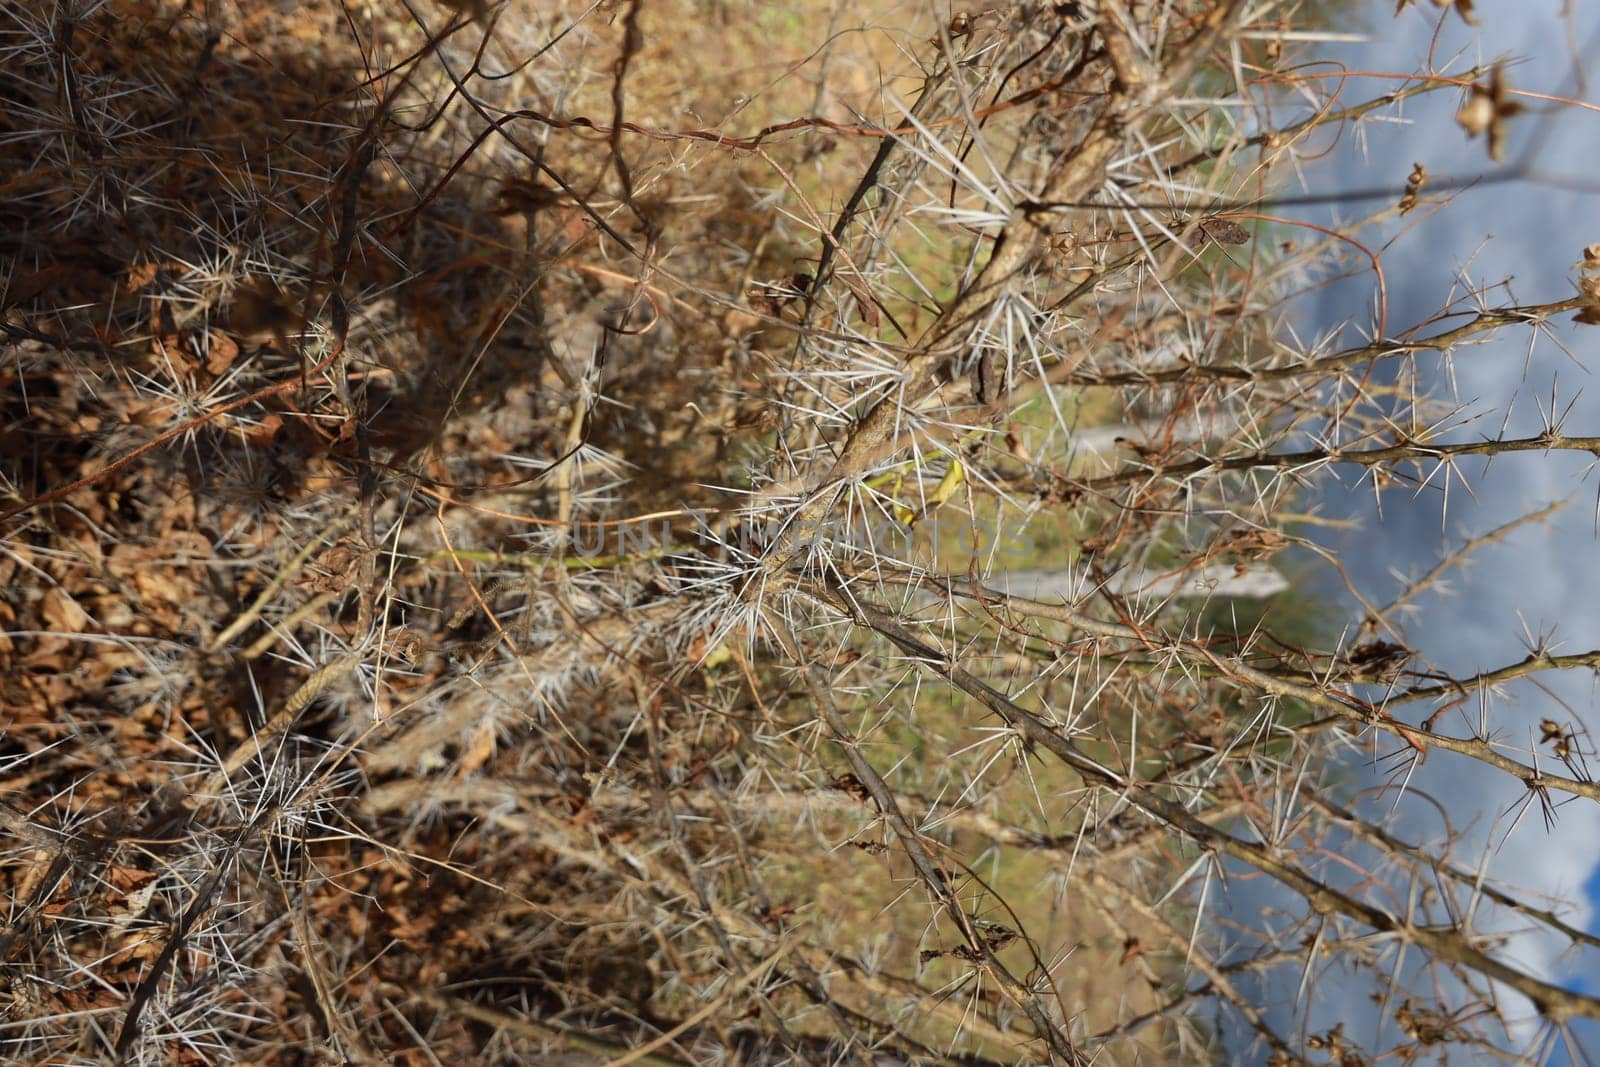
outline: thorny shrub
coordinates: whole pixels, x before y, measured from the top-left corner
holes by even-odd
[[[1499,149],[1518,99],[1502,69],[1417,77],[1356,101],[1291,71],[1319,40],[1300,4],[1189,0],[944,5],[690,2],[370,4],[57,0],[0,7],[4,389],[0,681],[5,720],[1,1046],[12,1063],[1185,1062],[1224,1056],[1344,1064],[1516,1047],[1510,1015],[1536,1013],[1543,1050],[1600,1002],[1517,969],[1469,918],[1497,908],[1595,949],[1595,939],[1531,898],[1478,882],[1449,840],[1411,843],[1339,792],[1336,753],[1375,738],[1400,767],[1443,751],[1526,787],[1530,805],[1599,797],[1582,728],[1551,721],[1536,753],[1455,728],[1440,714],[1509,678],[1596,663],[1546,652],[1473,678],[1439,678],[1414,662],[1391,603],[1345,643],[1243,624],[1196,596],[1313,543],[1289,513],[1332,470],[1404,484],[1475,453],[1600,448],[1558,426],[1526,441],[1451,438],[1409,386],[1416,357],[1597,309],[1595,291],[1524,308],[1465,303],[1419,326],[1356,315],[1372,341],[1344,349],[1299,345],[1278,316],[1292,295],[1370,261],[1347,234],[1290,229],[1268,200],[1319,133],[1431,91],[1463,94],[1462,126]],[[1333,967],[1363,976],[1390,1025],[1385,1048],[1296,1028],[1255,996],[1269,979],[1313,1000]],[[1206,909],[1218,879],[1253,872],[1281,885],[1285,907],[1256,924]],[[1440,203],[1419,166],[1387,210]],[[1128,426],[1107,448],[1083,444],[1106,423]]]

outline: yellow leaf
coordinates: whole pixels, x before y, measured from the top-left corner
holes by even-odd
[[[908,526],[915,526],[921,517],[934,510],[950,499],[964,482],[965,475],[963,467],[959,461],[952,460],[945,474],[933,491],[927,498],[925,506],[917,510],[903,504],[895,504],[892,509],[893,515],[898,522]]]
[[[928,501],[927,511],[944,504],[953,496],[964,481],[964,468],[959,461],[952,460],[949,467]]]

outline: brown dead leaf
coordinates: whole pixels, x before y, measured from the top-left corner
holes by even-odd
[[[1208,241],[1232,245],[1242,245],[1248,242],[1250,236],[1248,231],[1232,220],[1218,216],[1200,220],[1199,227],[1202,234]]]
[[[869,328],[876,329],[882,323],[878,302],[864,282],[847,274],[839,275],[855,298],[863,320]]]
[[[487,17],[493,5],[487,0],[435,0],[439,5],[458,12],[466,16],[476,23],[482,24]]]
[[[164,951],[168,934],[163,926],[162,928],[145,928],[126,932],[117,939],[118,945],[107,962],[112,965],[125,965],[136,962],[147,963],[157,958]]]
[[[158,877],[156,873],[121,864],[113,863],[106,870],[105,879],[114,888],[125,893],[138,889],[153,881]]]
[[[762,322],[760,318],[740,309],[732,308],[723,315],[723,324],[728,334],[733,337],[739,337],[759,327]]]
[[[131,265],[123,276],[122,287],[123,291],[130,294],[138,292],[152,284],[160,273],[161,265],[154,262]]]
[[[1024,440],[1020,429],[1016,423],[1008,423],[1005,440],[1009,453],[1023,463],[1033,463],[1033,457]]]
[[[190,583],[180,583],[174,580],[174,573],[170,568],[160,567],[142,568],[134,574],[133,582],[140,596],[140,610],[147,615],[157,614],[156,609],[181,605],[191,600],[193,591]],[[159,612],[164,621],[170,616],[170,612]]]
[[[36,270],[17,269],[0,273],[0,309],[27,303],[56,305],[92,303],[105,298],[114,287],[114,281],[99,269],[92,254],[84,253],[78,258],[51,264]]]
[[[496,209],[496,214],[532,213],[569,201],[564,193],[534,181],[514,178],[503,182],[498,194],[499,203]]]
[[[292,332],[300,325],[299,313],[290,298],[271,279],[255,278],[234,292],[225,309],[225,323],[232,332],[246,341],[259,344],[274,340],[280,335]]]
[[[66,269],[59,265],[52,265],[36,271],[18,270],[13,273],[0,296],[0,308],[9,308],[17,305],[29,303],[61,286],[66,276]]]
[[[42,616],[49,628],[53,631],[64,633],[75,633],[83,631],[88,621],[87,613],[61,587],[53,587],[45,593],[41,610]]]
[[[830,784],[831,788],[844,792],[859,801],[864,803],[870,798],[870,794],[866,788],[853,773],[846,773],[835,778]]]
[[[462,752],[456,776],[458,780],[464,779],[479,770],[492,759],[496,748],[498,734],[495,724],[492,720],[486,720],[477,727]]]
[[[237,342],[227,334],[218,330],[209,330],[207,334],[205,369],[213,376],[220,377],[229,369],[237,358],[240,350]]]
[[[341,592],[353,584],[359,572],[360,556],[355,545],[348,543],[339,543],[319,554],[308,574],[297,581],[319,592]]]
[[[262,417],[257,423],[241,425],[241,432],[245,439],[258,447],[267,445],[276,437],[283,425],[283,420],[281,415],[274,413]]]
[[[1426,734],[1406,726],[1396,720],[1390,719],[1390,723],[1394,728],[1396,733],[1413,749],[1420,754],[1426,755],[1429,747]]]

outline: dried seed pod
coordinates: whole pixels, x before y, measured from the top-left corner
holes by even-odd
[[[1474,84],[1469,91],[1469,98],[1454,117],[1471,138],[1486,132],[1491,160],[1500,161],[1505,158],[1505,142],[1507,134],[1507,119],[1523,111],[1522,105],[1510,98],[1510,91],[1505,81],[1502,62],[1495,65],[1487,82]]]
[[[1416,207],[1419,201],[1419,193],[1428,180],[1427,170],[1422,163],[1416,162],[1413,166],[1407,181],[1404,193],[1398,205],[1400,213],[1404,216]]]

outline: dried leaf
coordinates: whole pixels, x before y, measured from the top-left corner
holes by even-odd
[[[1033,457],[1024,441],[1019,427],[1014,423],[1010,423],[1007,427],[1005,440],[1009,453],[1023,463],[1033,463]]]
[[[274,439],[283,426],[283,420],[281,415],[273,413],[263,417],[256,423],[242,425],[241,431],[245,439],[255,446],[265,446]]]
[[[1391,720],[1391,724],[1402,739],[1413,749],[1422,755],[1426,755],[1428,751],[1427,735],[1404,725],[1395,720]]]
[[[865,787],[853,773],[845,773],[832,780],[830,788],[843,792],[861,802],[865,802],[869,799],[870,795]]]
[[[308,574],[297,581],[319,592],[342,592],[356,582],[360,570],[361,556],[357,547],[349,543],[339,543],[319,554]]]
[[[863,320],[869,328],[876,329],[882,323],[876,299],[862,282],[845,274],[839,275],[856,299]]]
[[[758,317],[736,308],[731,308],[723,316],[723,325],[729,336],[738,338],[761,326],[762,320]]]
[[[225,318],[226,325],[235,334],[253,343],[263,343],[296,329],[299,324],[299,313],[285,293],[270,279],[257,278],[236,291],[228,302]]]
[[[1243,227],[1229,219],[1218,216],[1201,220],[1198,227],[1205,238],[1213,242],[1235,245],[1241,245],[1248,242],[1250,235]]]
[[[54,296],[68,288],[71,277],[71,269],[57,263],[37,271],[18,270],[7,279],[1,274],[0,279],[5,281],[4,289],[0,294],[0,309],[30,303],[45,295]]]
[[[958,461],[952,460],[946,472],[928,499],[928,510],[941,505],[950,499],[964,482],[965,478],[964,466]]]
[[[1019,935],[1011,928],[999,923],[977,920],[975,925],[985,944],[991,951],[997,952],[1015,942]]]
[[[535,181],[512,178],[504,182],[499,191],[499,203],[495,214],[505,215],[520,213],[534,213],[561,203],[566,199],[563,193]]]
[[[494,720],[486,720],[477,727],[462,751],[456,776],[458,780],[463,780],[482,768],[494,756],[498,735]]]
[[[153,881],[158,877],[156,873],[118,863],[113,863],[105,870],[105,878],[109,885],[124,893],[139,889]]]
[[[219,377],[225,373],[237,358],[240,350],[236,341],[225,333],[218,330],[207,331],[205,368],[213,376]]]
[[[161,269],[161,264],[150,262],[131,266],[125,273],[122,285],[123,290],[128,293],[135,293],[147,287],[155,281]]]
[[[486,19],[493,5],[486,0],[435,0],[441,5],[467,16],[473,21],[481,25]]]
[[[64,633],[78,632],[82,631],[88,620],[87,614],[71,596],[58,587],[53,587],[45,594],[41,611],[42,616],[52,631]]]

